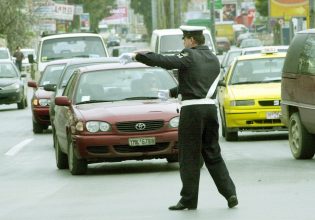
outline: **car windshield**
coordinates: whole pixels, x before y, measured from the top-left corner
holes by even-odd
[[[181,34],[177,34],[179,35],[169,35],[163,36],[162,35],[160,44],[161,46],[160,50],[162,54],[172,54],[181,52],[184,48],[183,40],[182,39],[183,35]],[[211,51],[213,49],[212,46],[211,40],[209,36],[210,35],[205,34],[205,45],[207,45]]]
[[[43,48],[40,60],[43,62],[48,62],[54,60],[71,58],[76,57],[86,57],[90,58],[95,57],[107,57],[106,52],[102,42],[101,38],[95,37],[88,37],[84,36],[84,37],[59,38],[47,40],[43,41]]]
[[[8,63],[1,63],[0,66],[0,78],[13,78],[18,76],[18,74],[16,70],[13,65],[14,64]]]
[[[0,59],[9,59],[9,54],[7,50],[0,50]]]
[[[43,86],[47,84],[56,84],[65,66],[65,64],[58,64],[54,65],[48,65],[45,69],[39,81],[39,86]]]
[[[62,74],[62,75],[58,83],[57,82],[57,87],[60,89],[65,87],[69,80],[71,76],[74,72],[74,70],[80,67],[92,65],[98,64],[104,62],[90,62],[92,63],[87,63],[73,64],[66,67]]]
[[[161,93],[165,94],[168,93],[169,89],[173,88],[177,86],[177,82],[168,71],[160,68],[133,68],[131,69],[120,69],[89,72],[81,75],[77,87],[75,102],[76,104],[80,104],[90,102],[98,102],[132,100],[137,100],[156,99],[160,98]]]
[[[282,69],[284,62],[285,57],[280,57],[278,58],[270,58],[258,59],[239,61],[236,63],[230,78],[230,83],[228,83],[232,85],[239,84],[261,83],[274,82],[281,82],[281,75]]]

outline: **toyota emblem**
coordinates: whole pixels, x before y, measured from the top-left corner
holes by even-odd
[[[136,130],[140,130],[139,131],[145,130],[146,126],[144,123],[137,123],[135,126]]]

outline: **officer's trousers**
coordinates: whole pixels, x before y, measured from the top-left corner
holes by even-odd
[[[236,191],[235,186],[230,176],[224,161],[221,155],[221,149],[218,141],[219,137],[218,130],[219,132],[219,126],[217,114],[217,107],[214,105],[209,105],[206,104],[202,105],[189,105],[181,107],[179,126],[179,154],[180,174],[182,182],[181,198],[180,201],[183,205],[193,208],[197,207],[198,201],[198,196],[200,173],[200,167],[201,159],[200,154],[202,154],[205,164],[211,176],[212,177],[219,192],[221,194],[227,199],[232,195],[236,195]]]

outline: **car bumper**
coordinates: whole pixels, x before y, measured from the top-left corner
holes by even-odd
[[[279,109],[263,109],[265,110],[253,111],[255,110],[237,111],[226,111],[225,116],[226,123],[226,127],[227,129],[236,131],[241,130],[286,130],[286,129],[285,125],[281,122],[280,117],[281,110]]]
[[[160,158],[167,158],[168,156],[177,155],[178,153],[177,141],[178,139],[178,131],[168,131],[170,132],[148,134],[144,136],[145,135],[108,135],[104,136],[94,135],[90,136],[76,135],[73,136],[73,140],[76,154],[77,154],[78,158],[83,158],[89,161],[113,161],[134,160],[138,160]],[[138,137],[155,137],[156,143],[155,145],[141,146],[129,146],[128,138],[136,138]]]
[[[35,108],[33,107],[32,111],[33,113],[33,120],[37,122],[38,124],[45,125],[49,125],[51,124],[50,121],[49,111],[49,107],[45,108],[47,107]]]
[[[20,90],[9,90],[7,91],[4,90],[0,91],[0,104],[11,104],[20,102],[23,98],[23,95]]]

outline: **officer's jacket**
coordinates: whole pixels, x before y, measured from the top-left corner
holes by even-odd
[[[181,94],[182,100],[201,99],[205,98],[210,87],[220,73],[220,66],[218,58],[211,52],[207,46],[201,45],[191,48],[186,48],[182,50],[180,54],[171,56],[165,56],[158,54],[150,52],[146,53],[138,53],[135,58],[138,61],[150,66],[158,66],[169,70],[174,69],[178,69],[178,79],[179,83],[179,87],[171,90],[171,95],[176,97],[176,93]],[[215,98],[215,92],[211,98]]]

